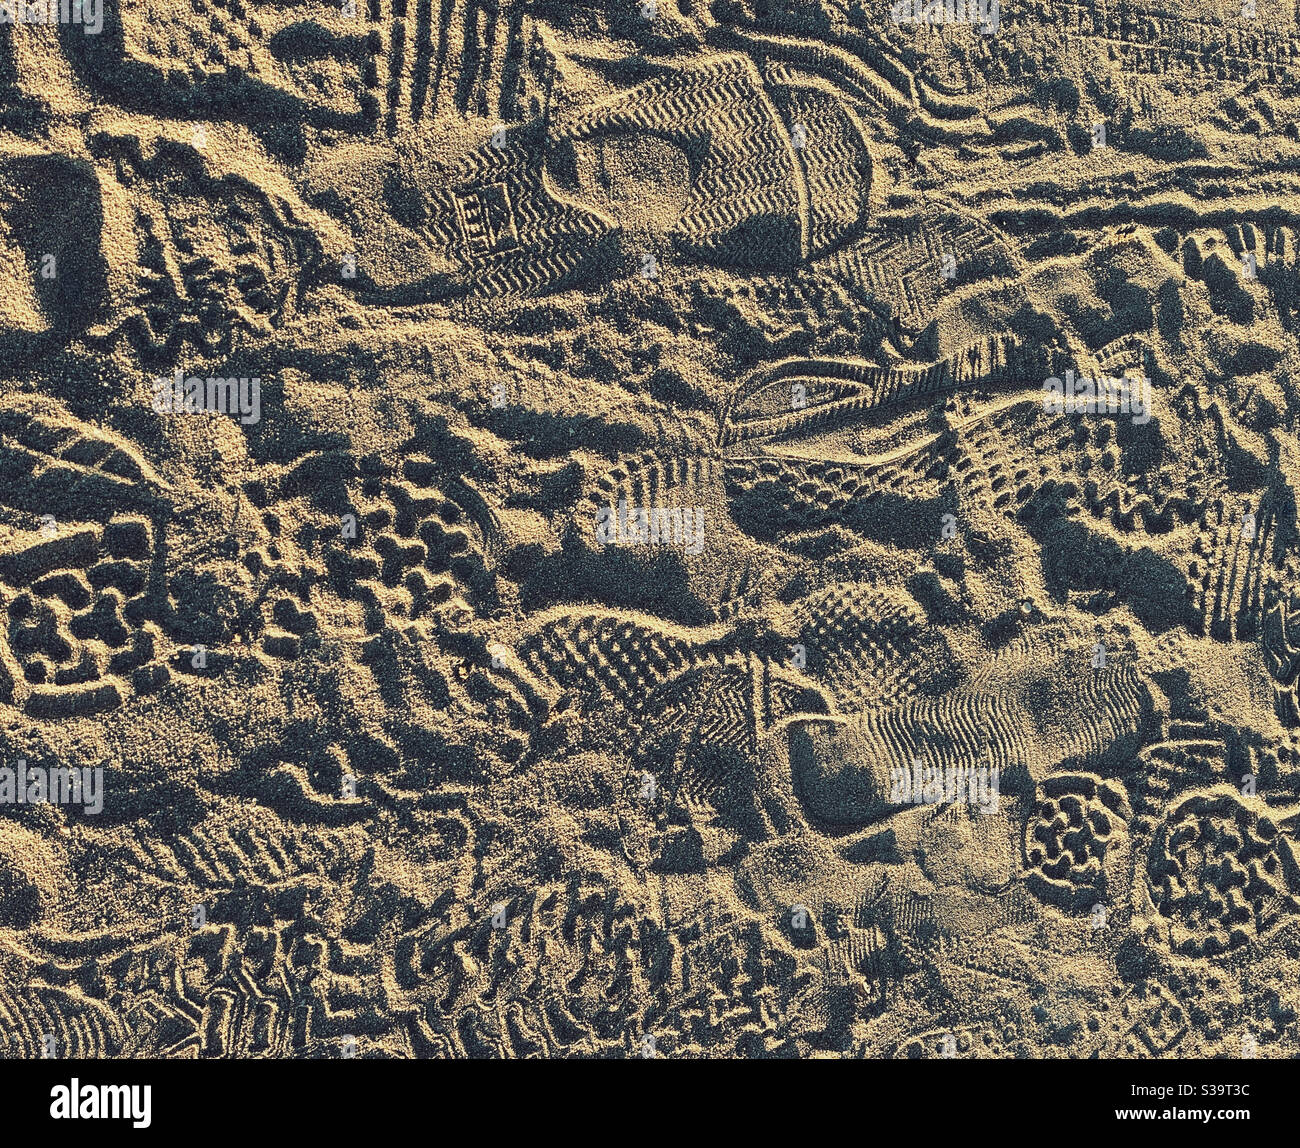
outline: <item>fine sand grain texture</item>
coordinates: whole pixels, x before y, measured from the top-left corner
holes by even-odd
[[[1300,1054],[1300,441],[1300,22],[1277,0],[1184,3],[634,0],[156,0],[0,1],[0,1057],[1292,1058]]]

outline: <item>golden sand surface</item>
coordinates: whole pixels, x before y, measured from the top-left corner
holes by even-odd
[[[1300,21],[1292,5],[1021,0],[943,5],[830,0],[77,0],[0,6],[0,1057],[647,1057],[1288,1058],[1300,1054],[1300,703],[1300,442]]]

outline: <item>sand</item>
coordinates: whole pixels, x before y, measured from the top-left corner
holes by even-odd
[[[1287,1058],[1300,1054],[1300,702],[1299,476],[1300,28],[1277,4],[925,6],[701,0],[589,5],[361,0],[340,7],[227,0],[86,4],[0,14],[0,1057],[626,1057]]]

